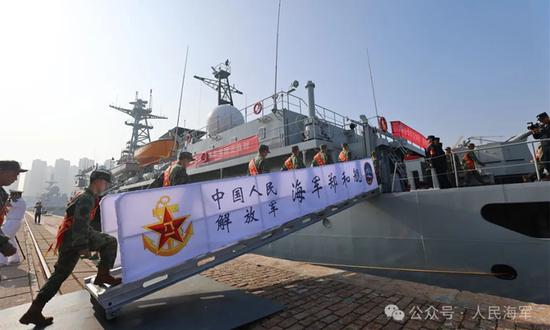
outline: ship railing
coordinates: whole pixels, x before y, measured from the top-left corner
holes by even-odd
[[[267,97],[251,104],[240,110],[247,122],[251,119],[256,119],[265,115],[267,111],[271,111],[274,109],[283,110],[289,110],[308,117],[309,111],[309,107],[307,102],[300,97],[287,92],[282,91],[274,95]],[[326,107],[316,104],[315,107],[315,111],[317,118],[328,123],[341,128],[345,127],[349,120],[348,118]],[[254,113],[254,108],[258,103],[262,105],[261,107],[262,111],[258,114]]]
[[[450,154],[433,157],[431,159],[444,158],[447,162],[447,157],[449,157],[452,168],[443,173],[437,173],[440,175],[446,175],[455,187],[465,187],[467,183],[465,179],[468,173],[478,172],[489,174],[495,170],[509,169],[525,167],[532,167],[531,173],[518,173],[523,181],[540,181],[545,178],[544,172],[546,165],[550,163],[541,160],[537,153],[537,149],[536,145],[544,141],[550,141],[550,139],[539,139],[537,140],[508,143],[492,146],[483,146],[470,150],[471,149],[452,150]],[[531,154],[531,159],[510,164],[498,165],[490,165],[482,166],[476,162],[475,169],[468,169],[463,167],[462,161],[466,153],[473,151],[479,160],[478,154],[485,151],[499,149],[504,149],[523,145],[527,145]],[[400,181],[409,182],[409,177],[399,178],[396,169],[398,164],[394,164],[394,169],[392,175],[392,186],[391,191],[393,192],[395,187],[395,183]],[[425,183],[430,181],[425,179],[437,180],[437,175],[425,174],[419,173],[417,178],[422,178]],[[480,184],[493,184],[485,180]],[[406,166],[406,162],[404,161],[399,163]],[[435,182],[432,186],[427,188],[435,188]],[[550,172],[545,175],[550,178]],[[493,161],[487,161],[481,163],[491,162]]]
[[[245,123],[264,117],[275,109],[282,111],[289,110],[304,116],[304,122],[313,119],[308,119],[309,110],[308,109],[308,103],[303,99],[290,93],[281,91],[274,96],[265,97],[239,110],[243,115]],[[332,110],[320,105],[315,105],[316,116],[313,120],[319,124],[326,123],[328,127],[334,126],[343,129],[351,122],[347,117],[343,116]],[[206,136],[191,134],[193,141],[203,140]],[[197,134],[207,131],[207,127],[205,126],[197,130]],[[276,129],[283,131],[285,130],[284,124]],[[259,113],[255,113],[254,109],[260,109]],[[287,125],[295,125],[296,121]]]
[[[329,141],[341,131],[342,127],[334,125],[326,125],[319,129],[313,128],[310,132],[310,136],[306,136],[306,125],[313,123],[309,117],[305,117],[265,130],[265,138],[262,139],[262,143],[275,146],[287,146],[310,140],[318,139],[319,140]],[[315,121],[316,125],[319,125],[319,121]],[[356,134],[362,134],[360,131]]]

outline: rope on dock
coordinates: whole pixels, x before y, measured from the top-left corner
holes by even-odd
[[[461,275],[489,276],[503,276],[510,275],[507,273],[483,272],[473,271],[442,270],[432,269],[405,268],[375,266],[355,265],[328,263],[310,262],[310,264],[315,265],[337,268],[354,268],[361,269],[380,270],[403,271],[410,272],[435,273]]]

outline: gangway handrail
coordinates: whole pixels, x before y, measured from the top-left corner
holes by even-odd
[[[534,163],[530,162],[528,163],[522,163],[505,165],[497,166],[487,166],[483,167],[483,170],[491,170],[496,169],[509,168],[526,166],[530,166]],[[457,170],[458,173],[462,173],[478,171],[478,169],[460,169],[462,170]],[[450,174],[454,174],[455,172],[451,170],[440,174],[444,174],[446,175]],[[399,178],[400,181],[406,181],[409,179],[407,178]],[[422,175],[420,176],[424,178],[429,177],[428,175]],[[545,163],[543,164],[550,163],[550,162],[539,162],[539,164]],[[402,164],[406,165],[405,161],[399,163]]]
[[[537,176],[537,180],[541,180],[541,174],[539,170],[539,165],[550,163],[548,162],[544,162],[536,159],[536,152],[534,146],[535,144],[546,141],[550,141],[550,138],[546,139],[538,139],[529,141],[513,142],[514,143],[501,142],[501,144],[492,146],[481,146],[474,149],[464,149],[452,150],[450,155],[453,167],[450,171],[449,169],[444,173],[440,173],[446,175],[453,174],[456,187],[460,187],[459,182],[459,174],[462,173],[472,172],[480,170],[479,168],[471,169],[465,169],[460,165],[456,165],[456,157],[469,152],[472,151],[477,153],[489,150],[500,149],[525,145],[530,145],[532,148],[532,159],[526,162],[522,162],[518,163],[492,166],[483,166],[483,171],[508,168],[530,166],[534,166],[534,172]],[[449,155],[444,154],[444,155],[437,156],[430,158],[433,159],[445,157]],[[408,177],[403,178],[399,178],[398,181],[409,181]],[[394,182],[396,178],[396,174],[394,172],[392,182]],[[429,175],[421,175],[424,180]],[[400,162],[400,164],[407,164],[404,162]]]
[[[550,141],[550,138],[546,139],[539,139],[528,141],[515,142],[511,143],[503,142],[496,142],[498,143],[502,143],[502,144],[494,146],[489,146],[485,147],[483,146],[477,147],[473,150],[476,151],[480,151],[492,149],[498,149],[508,147],[521,145],[528,144],[533,144],[538,143],[544,141]],[[453,150],[453,152],[458,153],[465,153],[471,150],[467,149],[463,149],[461,150]]]
[[[304,228],[345,210],[357,204],[380,194],[379,187],[375,189],[345,200],[336,204],[328,206],[320,211],[310,213],[285,223],[277,227],[266,230],[253,237],[242,240],[213,252],[207,253],[188,260],[176,267],[155,273],[137,281],[116,286],[108,289],[100,288],[93,284],[94,276],[85,279],[86,288],[96,309],[103,314],[106,319],[111,319],[116,317],[123,306],[145,296],[174,284],[206,270],[228,261]]]

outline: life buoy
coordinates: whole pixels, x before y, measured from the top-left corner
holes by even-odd
[[[379,127],[383,132],[387,132],[388,128],[387,122],[385,118],[383,117],[379,117],[378,121]]]
[[[209,153],[205,152],[201,154],[200,158],[201,162],[207,162],[209,158],[208,155],[208,154]]]
[[[258,102],[254,104],[253,109],[254,114],[260,114],[262,112],[263,108],[263,104],[260,102]]]

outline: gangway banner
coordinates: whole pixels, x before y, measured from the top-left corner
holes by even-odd
[[[108,195],[101,202],[102,231],[117,237],[119,244],[118,264],[122,266],[123,283],[133,282],[183,263],[189,260],[253,237],[288,222],[364,193],[375,190],[378,186],[371,158],[311,168],[202,182],[184,185]]]

